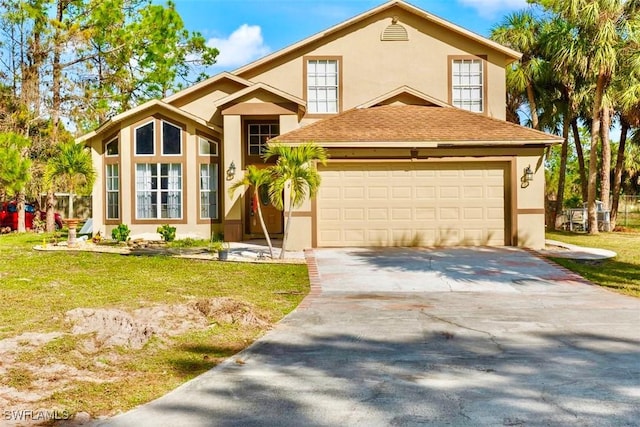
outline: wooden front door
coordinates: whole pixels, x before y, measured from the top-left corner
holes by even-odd
[[[259,205],[261,209],[266,226],[270,236],[283,233],[283,212],[274,207],[269,199],[267,186],[262,186],[259,191],[260,195],[257,200],[254,197],[253,193],[251,193],[251,197],[248,198],[249,205],[247,210],[248,214],[248,233],[254,235],[261,235],[263,234],[257,210]]]

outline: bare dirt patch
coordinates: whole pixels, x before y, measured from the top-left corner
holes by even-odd
[[[0,407],[19,413],[23,411],[36,411],[40,402],[80,382],[106,383],[120,380],[129,374],[113,368],[128,357],[126,349],[136,350],[144,347],[151,338],[156,338],[168,345],[172,338],[188,332],[200,330],[220,324],[230,323],[267,328],[270,322],[251,304],[224,297],[197,300],[186,304],[162,305],[137,309],[130,312],[118,309],[101,309],[79,308],[68,311],[65,316],[68,327],[68,332],[27,333],[0,341]],[[68,338],[75,348],[57,353],[45,353],[40,357],[43,347]],[[3,420],[8,425],[45,425],[51,420],[31,419],[27,420]],[[56,413],[57,408],[38,409],[39,414]]]

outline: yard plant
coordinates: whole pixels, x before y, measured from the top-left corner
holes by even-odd
[[[73,413],[85,410],[93,416],[112,415],[156,398],[212,367],[245,347],[262,334],[269,325],[212,322],[202,328],[190,330],[167,339],[153,338],[138,350],[123,347],[107,348],[88,348],[83,345],[88,336],[71,334],[71,326],[65,322],[66,313],[76,308],[119,309],[129,313],[141,309],[186,304],[208,298],[227,297],[252,307],[269,323],[276,322],[298,305],[310,287],[305,265],[270,264],[220,263],[159,256],[127,256],[86,252],[38,252],[31,249],[42,242],[65,237],[27,233],[0,236],[0,297],[4,306],[0,313],[0,339],[7,343],[19,336],[17,354],[10,357],[5,352],[0,363],[7,373],[0,376],[0,388],[14,387],[16,393],[49,392],[40,401],[28,403],[29,407],[48,408]],[[56,374],[45,386],[36,372],[46,366],[69,366],[69,374]],[[38,346],[28,333],[59,333],[58,337]],[[86,373],[84,377],[73,376],[78,371]]]

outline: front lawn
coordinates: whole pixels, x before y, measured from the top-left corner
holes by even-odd
[[[71,334],[72,326],[66,320],[66,312],[77,308],[100,309],[119,309],[131,314],[140,309],[157,310],[162,316],[173,307],[192,307],[196,302],[227,296],[242,309],[270,324],[275,323],[297,306],[309,289],[307,270],[305,265],[231,263],[172,258],[161,256],[125,256],[114,254],[79,252],[36,252],[32,247],[43,242],[43,235],[29,234],[0,235],[0,341],[0,349],[11,348],[0,355],[0,407],[27,409],[49,408],[72,413],[84,411],[95,417],[126,410],[157,397],[205,371],[248,345],[269,327],[263,323],[209,320],[208,324],[168,336],[154,336],[140,350],[119,346],[94,347],[92,334]],[[24,403],[19,397],[30,393],[41,394],[42,400]],[[46,333],[56,334],[56,339],[46,338]]]
[[[581,246],[607,249],[618,253],[617,257],[599,262],[587,262],[556,258],[551,258],[557,263],[579,274],[592,282],[624,294],[640,297],[640,233],[634,232],[622,233],[618,232],[612,233],[601,233],[595,236],[567,232],[553,231],[546,234],[547,238]]]

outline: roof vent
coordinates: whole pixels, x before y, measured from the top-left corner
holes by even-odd
[[[385,28],[381,35],[381,41],[408,41],[408,34],[406,30],[402,25],[398,24],[398,17],[394,16],[392,19],[392,24]]]

